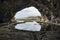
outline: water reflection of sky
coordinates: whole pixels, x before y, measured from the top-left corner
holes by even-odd
[[[15,29],[22,30],[34,31],[40,31],[41,29],[41,24],[40,26],[37,22],[33,21],[35,22],[28,22],[21,24],[17,24],[15,27]]]

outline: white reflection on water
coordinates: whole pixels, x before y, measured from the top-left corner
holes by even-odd
[[[22,30],[33,31],[40,31],[41,29],[41,25],[34,21],[35,22],[28,22],[21,24],[17,24],[15,27],[15,29]]]

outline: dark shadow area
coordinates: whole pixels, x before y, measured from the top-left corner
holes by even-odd
[[[23,10],[22,9],[30,6],[34,6],[40,11],[42,15],[46,15],[49,20],[51,20],[51,9],[53,13],[53,17],[52,15],[53,19],[52,21],[54,22],[58,21],[56,22],[60,23],[60,0],[53,0],[52,4],[53,4],[52,10],[51,7],[51,1],[47,0],[0,0],[0,23],[10,22],[13,17],[17,11]],[[41,31],[39,32],[27,32],[29,31],[25,32],[27,31],[22,31],[16,30],[14,29],[14,25],[10,26],[6,26],[8,25],[0,27],[0,40],[60,40],[60,35],[59,37],[60,33],[60,26],[54,25],[51,26],[50,24],[48,27],[42,27]],[[12,29],[11,30],[11,28],[12,28]]]

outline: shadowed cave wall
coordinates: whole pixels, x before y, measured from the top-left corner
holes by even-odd
[[[0,0],[0,23],[9,22],[11,20],[17,11],[18,11],[26,7],[29,7],[29,6],[35,6],[41,12],[42,15],[46,15],[50,21],[51,20],[51,13],[50,12],[51,12],[51,10],[52,10],[53,13],[53,16],[52,16],[54,20],[52,20],[54,22],[57,21],[58,23],[60,23],[60,0],[53,0],[52,4],[53,4],[53,6],[52,9],[51,9],[51,1],[50,0]],[[17,40],[17,39],[20,40],[21,39],[21,40],[60,40],[59,38],[60,38],[59,34],[60,34],[60,26],[57,26],[57,25],[52,25],[53,28],[51,29],[51,25],[49,25],[47,28],[42,28],[42,30],[40,32],[36,33],[36,35],[32,34],[31,32],[19,31],[18,30],[14,30],[15,29],[5,28],[3,27],[3,28],[0,28],[0,40],[7,40],[8,39],[8,40]],[[2,31],[4,31],[2,32]],[[36,37],[35,37],[36,36]],[[24,37],[24,38],[23,37]],[[35,39],[34,39],[35,38]]]

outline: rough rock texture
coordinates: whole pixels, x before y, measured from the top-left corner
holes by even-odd
[[[53,20],[51,21],[60,23],[60,0],[52,0],[54,1],[50,0],[52,1],[48,0],[0,0],[0,23],[7,22],[9,22],[11,18],[15,15],[16,12],[26,7],[33,6],[35,6],[37,9],[38,7],[38,9],[42,14],[47,16],[49,20],[51,20],[51,16]],[[16,30],[10,26],[11,27],[7,26],[0,27],[0,40],[60,40],[60,35],[59,37],[60,33],[60,26],[54,25],[50,26],[52,25],[50,25],[46,28],[43,27],[40,32],[35,33],[37,32],[34,33],[34,32],[20,31]],[[52,17],[51,15],[51,10],[53,13]],[[52,4],[54,5],[51,5]],[[11,30],[11,28],[12,28],[12,29]]]
[[[53,12],[54,17],[59,17],[60,13],[59,15],[60,11],[60,4],[59,6],[60,1],[58,0],[53,0],[53,2],[49,0],[0,0],[0,23],[5,22],[11,21],[9,20],[13,17],[16,12],[26,7],[33,6],[35,6],[37,9],[38,7],[38,9],[43,15],[47,15],[49,19],[51,18],[49,16],[51,15],[50,11],[52,10],[54,13]],[[52,4],[52,5],[51,6],[51,4]]]

